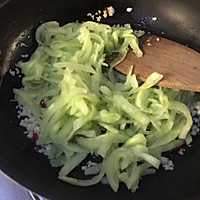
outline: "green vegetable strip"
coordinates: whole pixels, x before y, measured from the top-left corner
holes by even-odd
[[[156,72],[150,75],[144,83],[138,83],[136,76],[132,72],[133,66],[130,66],[130,70],[126,77],[113,71],[112,67],[123,60],[130,46],[138,57],[142,57],[142,52],[139,48],[137,39],[129,25],[118,27],[93,22],[75,23],[69,23],[61,27],[56,21],[41,24],[36,31],[36,39],[38,47],[28,62],[19,62],[18,64],[25,76],[22,80],[23,88],[14,90],[16,100],[24,106],[29,108],[37,120],[40,127],[41,134],[36,144],[53,144],[49,156],[51,165],[55,167],[62,166],[58,178],[71,184],[82,186],[90,186],[106,179],[115,192],[117,192],[121,181],[134,193],[138,187],[141,176],[155,172],[155,168],[159,169],[160,163],[166,163],[168,159],[163,157],[162,153],[190,141],[189,131],[192,125],[192,119],[188,107],[181,100],[191,99],[193,93],[161,88],[154,85],[163,77]],[[85,169],[85,175],[94,175],[93,177],[85,180],[69,177],[69,173],[84,161],[90,153],[102,158],[102,162],[96,164]],[[105,62],[105,57],[117,51],[120,55],[111,65],[110,70]],[[40,106],[41,99],[46,103],[46,109]]]
[[[65,176],[58,176],[59,179],[74,185],[81,186],[83,187],[84,185],[84,187],[94,185],[100,182],[102,179],[104,175],[104,173],[102,170],[98,175],[94,176],[90,179],[89,180],[85,180],[74,178],[69,177]]]
[[[140,109],[130,103],[122,96],[118,95],[114,95],[113,98],[113,103],[115,103],[117,107],[127,114],[128,116],[132,118],[138,122],[142,125],[144,125],[148,124],[150,120],[149,119],[146,115],[142,113]]]
[[[178,113],[183,115],[184,116],[185,116],[187,121],[185,125],[182,129],[180,135],[179,133],[179,138],[181,139],[185,139],[191,127],[193,122],[192,119],[191,114],[190,116],[190,111],[189,111],[187,106],[184,104],[180,102],[175,101],[171,101],[170,104],[169,110],[170,108],[170,110],[174,110]]]

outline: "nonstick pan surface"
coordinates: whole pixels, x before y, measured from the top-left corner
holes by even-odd
[[[174,161],[175,166],[175,170],[171,171],[165,171],[161,169],[154,175],[144,177],[141,181],[139,190],[134,194],[130,193],[122,184],[118,193],[114,193],[109,186],[100,184],[90,187],[83,188],[67,184],[57,179],[58,168],[51,168],[46,157],[34,151],[34,144],[23,133],[23,128],[19,126],[15,107],[16,103],[12,101],[13,97],[12,88],[21,88],[20,79],[16,77],[12,77],[7,71],[11,68],[13,69],[18,61],[22,59],[21,55],[26,54],[30,55],[36,47],[34,36],[37,26],[43,22],[54,20],[58,21],[62,26],[66,23],[78,20],[80,22],[91,19],[86,14],[90,12],[94,14],[97,10],[101,10],[106,6],[113,6],[116,12],[114,16],[103,20],[100,22],[111,24],[121,24],[130,23],[136,29],[142,29],[187,45],[200,52],[200,25],[199,21],[200,17],[200,2],[197,0],[167,0],[163,1],[157,0],[71,0],[36,0],[32,1],[18,0],[0,0],[0,73],[2,83],[0,89],[0,169],[14,180],[31,190],[50,199],[63,200],[61,199],[76,200],[80,199],[95,200],[103,199],[106,200],[118,199],[117,200],[127,199],[142,200],[146,199],[151,200],[195,200],[200,199],[199,181],[200,179],[200,141],[198,136],[195,137],[191,147],[186,147],[185,155],[181,156],[176,153],[169,153],[170,158]],[[22,48],[19,44],[23,42],[28,44],[30,48]],[[130,13],[126,12],[126,7],[132,7],[134,10]],[[154,15],[158,20],[152,21]],[[74,172],[78,176],[79,172]]]

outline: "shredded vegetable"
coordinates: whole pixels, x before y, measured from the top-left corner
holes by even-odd
[[[189,93],[181,91],[163,88],[155,85],[163,76],[155,72],[150,75],[144,83],[140,82],[132,72],[133,66],[130,66],[130,70],[126,77],[114,71],[113,66],[124,59],[130,46],[138,57],[142,57],[142,52],[139,48],[137,38],[129,25],[121,26],[111,26],[88,21],[83,23],[74,22],[61,26],[54,20],[40,25],[36,32],[36,39],[38,46],[29,61],[17,63],[24,75],[22,80],[23,88],[14,89],[15,98],[22,106],[30,108],[40,127],[40,135],[36,145],[52,144],[51,155],[48,156],[53,167],[61,167],[58,178],[71,184],[82,186],[89,186],[106,180],[116,193],[122,181],[133,192],[137,190],[141,176],[154,172],[161,164],[169,159],[163,157],[162,153],[192,140],[189,131],[192,125],[192,119],[188,108],[183,101]],[[90,155],[101,158],[97,164],[84,169],[86,179],[81,179],[69,176],[70,172],[82,163]],[[105,57],[117,51],[120,55],[120,59],[112,63],[111,69],[105,62]]]

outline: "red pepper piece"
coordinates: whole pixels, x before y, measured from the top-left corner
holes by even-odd
[[[109,15],[109,11],[108,7],[104,7],[104,11],[105,10],[107,15]]]
[[[174,152],[179,152],[181,150],[182,146],[179,146],[173,149]]]
[[[35,141],[38,139],[38,134],[37,133],[33,133],[32,140]]]
[[[46,105],[43,99],[40,101],[40,104],[42,108],[46,108]]]
[[[38,146],[35,146],[35,151],[38,152],[42,147],[40,145],[36,145]]]

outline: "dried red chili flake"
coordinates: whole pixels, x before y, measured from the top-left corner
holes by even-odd
[[[173,149],[174,152],[179,152],[181,150],[182,146],[179,146]]]
[[[104,7],[104,9],[107,15],[109,15],[109,11],[108,7]]]
[[[42,147],[40,145],[36,145],[38,146],[35,146],[35,151],[38,152]]]
[[[46,108],[46,105],[43,99],[40,101],[40,104],[42,108]]]
[[[37,133],[33,133],[32,140],[34,141],[38,140],[38,134]]]

